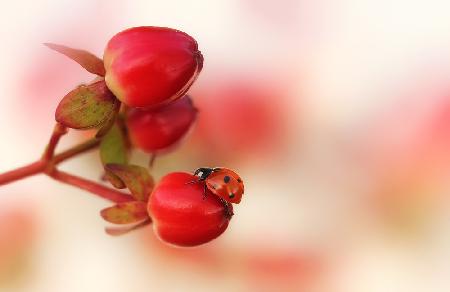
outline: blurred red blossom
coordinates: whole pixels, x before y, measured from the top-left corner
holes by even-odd
[[[231,77],[222,76],[212,80],[202,87],[198,87],[193,90],[193,96],[199,111],[197,124],[192,137],[201,154],[203,159],[210,162],[237,161],[244,159],[248,161],[257,158],[270,158],[282,152],[288,141],[288,116],[287,91],[280,82],[273,80],[260,80],[253,78],[235,76]]]
[[[34,215],[29,208],[25,208],[16,206],[9,206],[7,207],[3,207],[0,211],[0,286],[9,284],[23,274],[28,266],[30,254],[35,241],[36,233],[36,226]]]
[[[163,262],[182,263],[190,268],[195,268],[212,276],[218,276],[228,278],[239,279],[248,286],[249,291],[314,291],[309,289],[320,286],[320,279],[326,274],[326,255],[307,249],[289,247],[275,244],[271,245],[257,243],[253,246],[246,244],[242,246],[231,246],[227,244],[216,243],[197,247],[192,249],[178,249],[162,244],[155,236],[144,232],[143,248],[151,250],[152,260],[157,256]]]
[[[362,135],[356,135],[356,151],[359,164],[368,177],[371,185],[370,198],[370,205],[382,221],[399,232],[410,234],[420,234],[432,221],[435,207],[448,199],[444,195],[448,190],[448,180],[450,172],[450,99],[448,94],[431,94],[422,98],[409,97],[381,112],[373,119],[363,126]]]

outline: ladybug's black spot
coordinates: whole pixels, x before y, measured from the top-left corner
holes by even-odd
[[[224,182],[227,183],[229,183],[231,178],[229,177],[231,176],[225,176],[224,178]]]
[[[238,183],[242,183],[242,179],[240,178],[237,179]]]
[[[231,198],[232,200],[235,196],[235,194],[231,193],[229,195],[230,200]]]

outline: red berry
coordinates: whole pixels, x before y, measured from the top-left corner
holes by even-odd
[[[174,29],[159,27],[135,27],[116,34],[109,42],[104,53],[104,63],[106,71],[105,80],[110,90],[115,94],[117,98],[130,107],[154,107],[161,104],[166,103],[181,97],[185,94],[200,72],[203,64],[203,57],[198,48],[197,42],[192,37],[185,33]]]
[[[204,185],[200,183],[191,183],[199,178],[189,173],[175,172],[164,176],[159,183],[154,189],[150,197],[148,207],[148,211],[153,223],[153,228],[160,239],[168,243],[179,246],[194,246],[206,243],[216,238],[224,232],[228,226],[232,212],[232,208],[231,204],[226,205],[215,195],[206,189],[206,198],[204,191]]]
[[[154,109],[132,109],[128,111],[126,120],[129,131],[130,138],[133,144],[144,151],[150,153],[154,153],[159,150],[165,149],[180,140],[188,131],[195,120],[197,115],[197,110],[193,105],[191,99],[187,95],[182,98],[165,106]]]

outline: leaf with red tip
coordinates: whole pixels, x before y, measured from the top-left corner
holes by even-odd
[[[120,178],[131,192],[134,198],[140,201],[147,201],[148,198],[153,188],[154,184],[153,178],[149,173],[147,169],[143,167],[135,165],[111,164],[105,165],[105,169],[111,172]]]
[[[111,183],[112,186],[118,189],[125,189],[126,187],[126,186],[122,180],[117,176],[108,170],[105,169],[105,172],[103,178]]]
[[[130,202],[120,203],[112,207],[107,208],[102,210],[100,214],[103,218],[105,220],[111,223],[118,224],[130,224],[139,222],[145,220],[149,217],[147,212],[146,203],[137,201]]]
[[[108,235],[115,236],[120,236],[126,234],[130,232],[144,227],[150,224],[151,223],[151,219],[150,218],[146,220],[137,224],[130,226],[111,227],[107,227],[106,226],[105,231]]]
[[[81,85],[67,94],[58,105],[55,116],[56,121],[70,128],[77,129],[88,129],[102,126],[111,119],[111,115],[115,115],[118,110],[120,103],[112,93],[108,89],[104,80],[102,80],[89,85]]]
[[[89,72],[101,76],[105,76],[105,70],[103,62],[101,59],[91,53],[84,50],[70,48],[65,46],[51,43],[44,43],[44,45],[51,49],[64,55],[76,62]]]

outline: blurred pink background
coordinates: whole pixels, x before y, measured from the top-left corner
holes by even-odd
[[[59,100],[75,86],[95,78],[70,60],[45,48],[42,43],[53,42],[88,50],[100,56],[108,39],[119,31],[132,26],[151,25],[178,28],[195,37],[205,58],[204,70],[190,91],[201,113],[196,126],[176,151],[157,158],[154,174],[158,178],[170,171],[191,171],[200,166],[225,165],[238,171],[245,180],[246,192],[226,233],[211,243],[194,249],[174,249],[159,242],[148,228],[120,238],[110,238],[103,231],[105,224],[98,213],[110,204],[86,193],[39,176],[0,188],[0,291],[110,291],[266,291],[383,292],[450,291],[450,35],[449,1],[382,0],[326,0],[106,1],[73,1],[37,0],[4,2],[0,14],[2,42],[0,67],[1,103],[0,171],[5,171],[35,160],[40,156],[54,124],[54,111]],[[63,165],[63,169],[91,178],[100,177],[100,161],[93,153]],[[83,139],[83,135],[74,133],[64,140],[61,148]],[[137,153],[135,159],[139,160],[144,154]]]

